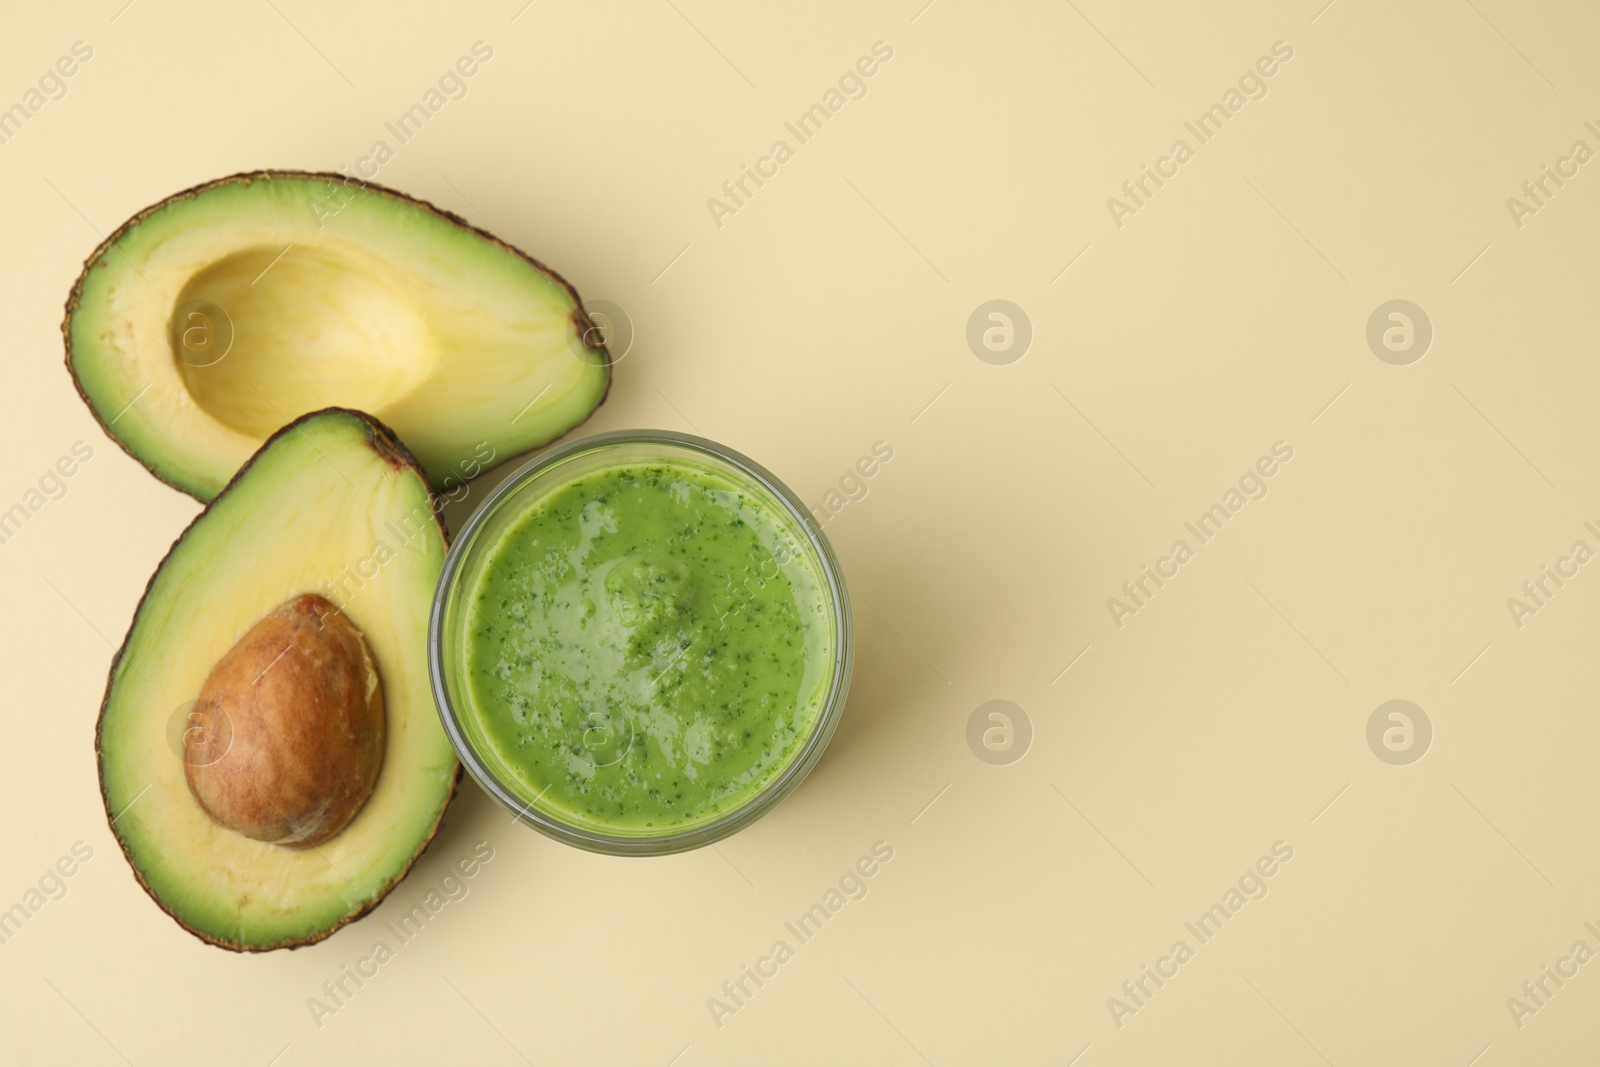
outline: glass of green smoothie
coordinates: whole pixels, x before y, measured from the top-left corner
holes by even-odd
[[[545,451],[510,476],[473,513],[448,554],[432,610],[429,638],[431,679],[444,725],[470,775],[516,818],[567,844],[617,855],[666,854],[706,845],[750,825],[790,793],[818,761],[842,714],[851,672],[854,635],[845,580],[829,544],[807,508],[773,474],[731,449],[701,438],[656,429],[595,435]]]

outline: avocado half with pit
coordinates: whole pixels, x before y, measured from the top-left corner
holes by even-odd
[[[609,354],[574,290],[558,275],[510,245],[423,201],[338,174],[262,171],[223,178],[174,195],[130,218],[91,255],[70,295],[63,327],[69,368],[80,392],[110,436],[159,478],[203,501],[211,499],[270,433],[304,413],[334,405],[369,412],[400,433],[437,489],[453,488],[478,471],[483,455],[509,457],[550,442],[584,421],[603,400],[610,383]]]
[[[359,412],[331,409],[302,417],[274,434],[172,546],[149,583],[112,668],[95,738],[102,791],[110,824],[140,883],[172,918],[206,941],[240,951],[293,947],[319,940],[376,905],[405,874],[433,837],[460,777],[457,761],[437,715],[428,677],[426,642],[429,612],[448,542],[427,480],[413,457],[381,423]]]

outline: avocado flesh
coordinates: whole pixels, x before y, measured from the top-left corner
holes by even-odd
[[[165,911],[204,940],[238,950],[260,950],[312,943],[374,906],[406,872],[431,838],[455,789],[459,767],[433,704],[425,648],[430,605],[447,546],[428,484],[407,453],[384,427],[360,413],[332,409],[305,417],[275,435],[177,541],[153,576],[112,669],[97,735],[97,753],[107,817],[140,881]],[[293,849],[253,840],[210,820],[189,790],[181,748],[184,708],[195,700],[215,664],[254,624],[293,594],[318,592],[340,607],[365,638],[381,679],[388,715],[383,766],[370,797],[345,830],[315,848]]]
[[[576,294],[562,278],[510,246],[421,200],[331,174],[260,172],[218,180],[174,196],[130,219],[93,254],[69,297],[64,327],[68,365],[84,398],[111,436],[162,480],[209,501],[272,431],[307,412],[335,405],[369,412],[400,433],[437,488],[451,488],[475,473],[486,454],[504,459],[549,442],[585,420],[603,399],[610,381],[609,358]],[[231,345],[216,363],[196,356],[208,338],[221,344],[231,332]]]

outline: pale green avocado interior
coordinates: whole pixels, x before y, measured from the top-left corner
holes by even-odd
[[[458,762],[437,717],[428,677],[426,639],[431,602],[446,549],[425,480],[367,418],[354,412],[330,411],[309,417],[273,439],[237,480],[187,530],[155,573],[113,671],[97,739],[102,788],[114,831],[149,892],[173,917],[208,941],[242,949],[272,948],[317,940],[372,905],[402,876],[431,838],[454,789]],[[374,791],[348,828],[315,848],[293,849],[252,840],[209,819],[188,789],[180,744],[183,710],[192,704],[216,661],[258,620],[292,595],[318,592],[342,609],[364,636],[380,674],[387,715],[386,754]]]
[[[85,396],[109,432],[160,477],[204,500],[213,497],[270,433],[303,413],[334,405],[367,411],[397,431],[439,489],[453,487],[483,467],[551,441],[584,420],[604,397],[611,373],[598,338],[566,283],[510,248],[419,202],[385,190],[305,175],[257,175],[223,180],[174,198],[131,220],[85,270],[67,317],[69,363]]]

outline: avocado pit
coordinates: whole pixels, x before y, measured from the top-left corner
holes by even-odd
[[[341,832],[364,806],[378,779],[385,749],[386,719],[381,681],[363,636],[337,606],[318,594],[301,594],[283,603],[254,625],[218,662],[203,685],[184,743],[185,777],[193,797],[214,821],[254,840],[295,848],[319,845]]]

